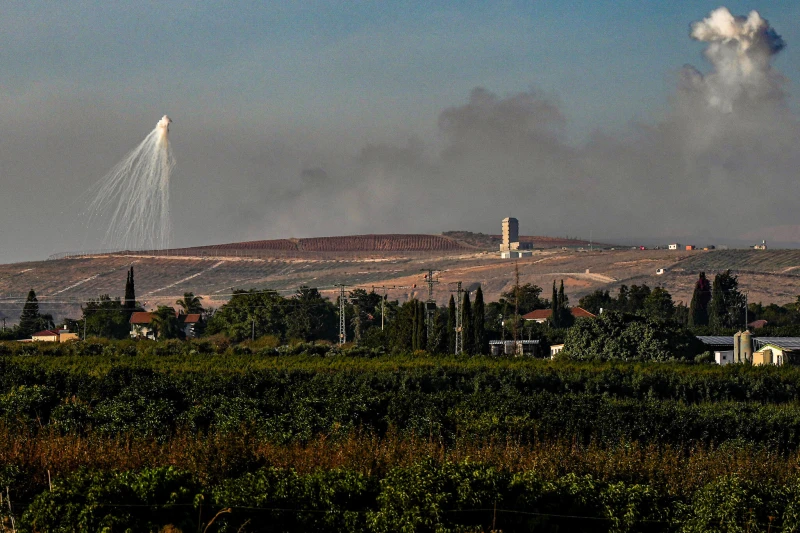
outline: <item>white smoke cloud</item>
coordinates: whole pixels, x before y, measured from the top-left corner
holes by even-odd
[[[687,76],[689,83],[705,93],[709,104],[727,112],[731,112],[737,100],[744,97],[754,99],[775,98],[781,96],[782,77],[772,71],[771,58],[786,46],[782,39],[756,11],[751,11],[747,17],[733,16],[725,6],[712,11],[706,19],[692,24],[690,34],[692,38],[708,44],[705,54],[715,69],[709,76],[703,76],[693,69]]]

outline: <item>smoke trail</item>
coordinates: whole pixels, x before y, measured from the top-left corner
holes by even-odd
[[[91,225],[110,215],[110,222],[103,241],[104,246],[115,248],[136,249],[159,249],[168,247],[171,234],[171,224],[169,212],[169,183],[174,161],[168,138],[170,119],[165,114],[152,132],[99,182],[99,189],[89,208]]]
[[[786,46],[782,39],[756,11],[751,11],[747,17],[733,16],[727,8],[721,7],[711,12],[706,19],[692,24],[690,34],[692,38],[709,44],[704,54],[714,67],[714,72],[705,77],[691,67],[687,77],[695,87],[703,91],[709,104],[726,112],[731,112],[737,100],[743,97],[754,99],[781,97],[781,77],[772,71],[771,58]]]

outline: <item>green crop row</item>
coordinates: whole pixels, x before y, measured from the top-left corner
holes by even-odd
[[[413,366],[400,371],[372,371],[345,369],[334,371],[288,370],[274,369],[231,374],[192,372],[168,373],[137,366],[116,366],[100,377],[83,373],[55,371],[5,360],[0,365],[0,419],[7,424],[57,428],[64,433],[151,436],[167,439],[181,428],[196,432],[237,432],[244,426],[258,436],[278,442],[306,441],[320,434],[341,434],[363,429],[382,435],[391,428],[446,441],[511,436],[530,443],[538,438],[568,437],[583,442],[596,441],[614,443],[621,440],[664,443],[680,446],[736,440],[764,443],[778,450],[800,449],[800,405],[795,400],[793,374],[745,368],[702,375],[678,367],[651,372],[626,370],[620,366],[596,365],[508,368]]]
[[[195,531],[224,532],[247,531],[372,531],[376,532],[417,531],[568,531],[609,532],[662,531],[689,532],[800,531],[800,478],[781,483],[752,483],[734,475],[716,478],[687,497],[670,495],[651,485],[622,481],[602,481],[589,476],[566,475],[550,479],[531,471],[512,473],[474,462],[442,463],[426,461],[395,468],[381,476],[340,469],[299,474],[292,470],[264,468],[206,486],[190,474],[166,467],[133,472],[80,471],[54,480],[52,486],[29,501],[11,505],[17,531]],[[3,508],[0,518],[9,522],[13,515]]]

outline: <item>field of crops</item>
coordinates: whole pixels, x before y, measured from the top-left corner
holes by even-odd
[[[398,531],[402,530],[473,531],[736,531],[797,530],[800,482],[800,369],[668,364],[576,363],[521,359],[434,357],[422,354],[365,358],[343,352],[325,357],[306,352],[280,355],[258,343],[237,345],[213,340],[180,343],[87,342],[67,347],[0,344],[0,484],[8,486],[12,512],[3,511],[7,525],[13,516],[18,531],[54,531],[60,528],[156,530],[168,526],[192,532],[213,522],[207,531]]]
[[[690,255],[675,266],[688,270],[697,271],[716,272],[725,270],[759,272],[786,273],[800,276],[800,250],[716,250],[703,253],[696,253]]]

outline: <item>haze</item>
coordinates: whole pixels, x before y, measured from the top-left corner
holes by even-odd
[[[53,252],[99,248],[105,227],[86,227],[80,216],[100,178],[145,137],[164,113],[175,119],[170,135],[177,163],[171,182],[173,244],[182,246],[256,239],[388,232],[499,231],[499,219],[512,214],[520,220],[522,233],[616,239],[689,237],[710,240],[780,236],[800,242],[796,204],[800,163],[797,95],[800,6],[786,2],[727,2],[731,14],[745,18],[754,9],[769,23],[756,32],[753,46],[740,47],[744,40],[689,26],[707,18],[720,4],[703,2],[599,2],[458,2],[385,4],[301,3],[212,3],[142,2],[114,5],[83,2],[6,4],[0,26],[0,187],[0,262],[45,258]]]

